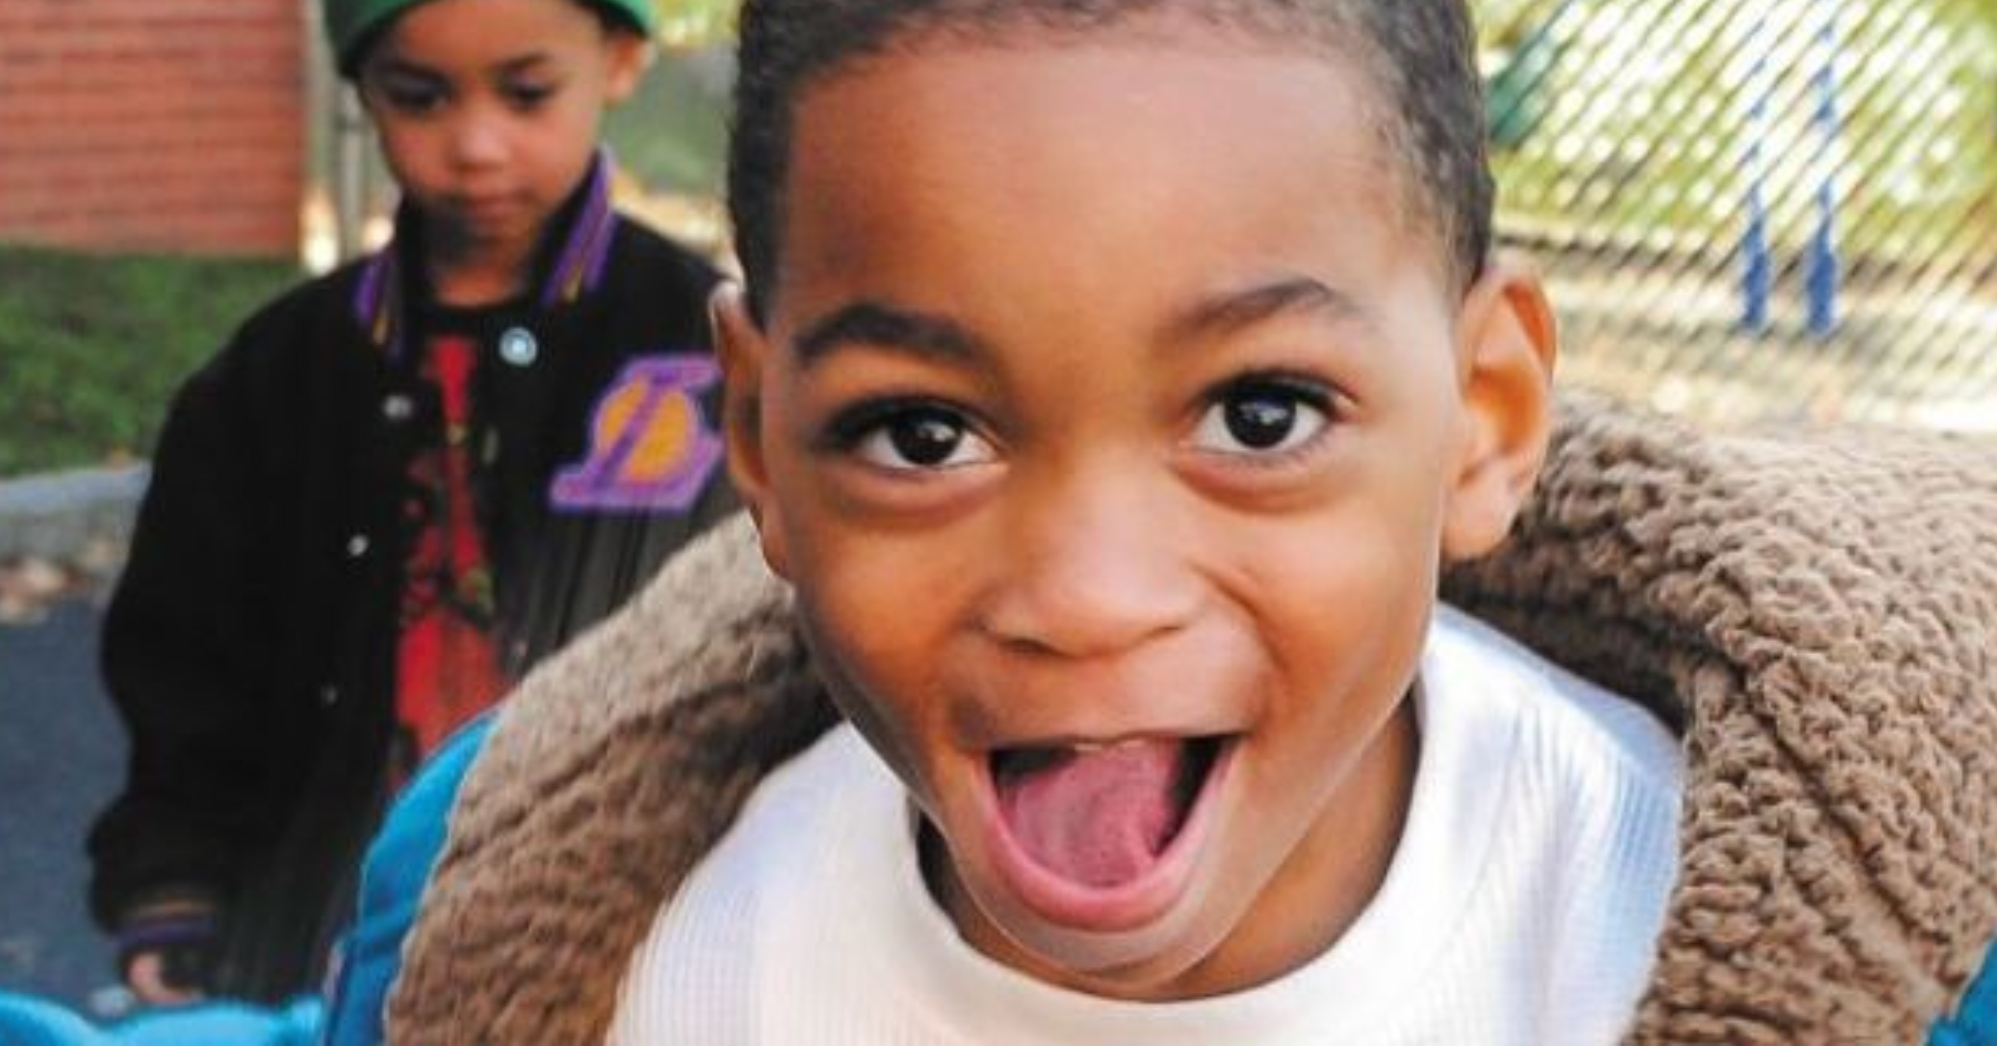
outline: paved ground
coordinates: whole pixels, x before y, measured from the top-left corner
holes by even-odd
[[[81,845],[89,822],[122,778],[123,734],[97,682],[94,665],[99,609],[88,600],[71,599],[51,607],[41,622],[0,626],[0,780],[0,988],[52,996],[78,1007],[90,1006],[92,994],[111,983],[111,950],[90,925],[84,906],[85,862]],[[116,1002],[99,996],[99,1007]]]

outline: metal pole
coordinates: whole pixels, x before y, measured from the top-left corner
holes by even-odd
[[[1816,72],[1817,105],[1813,120],[1817,134],[1819,182],[1816,195],[1817,227],[1810,246],[1807,281],[1809,332],[1819,337],[1831,335],[1837,327],[1840,266],[1836,244],[1838,138],[1840,127],[1837,68],[1839,0],[1817,0],[1822,19],[1817,40],[1821,63]]]
[[[1747,90],[1753,93],[1747,115],[1745,167],[1746,180],[1746,222],[1741,250],[1744,266],[1742,278],[1743,308],[1741,327],[1752,333],[1765,334],[1769,327],[1773,276],[1766,191],[1768,168],[1766,137],[1769,129],[1769,108],[1773,87],[1769,49],[1773,46],[1765,7],[1759,9],[1749,27],[1751,62],[1747,78]]]

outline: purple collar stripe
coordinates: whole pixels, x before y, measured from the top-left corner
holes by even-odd
[[[614,211],[607,211],[605,220],[600,227],[596,245],[592,249],[584,281],[584,289],[593,292],[601,285],[610,255],[610,248],[618,219]]]
[[[398,326],[401,293],[399,274],[394,249],[392,244],[383,248],[368,260],[362,272],[354,303],[355,317],[375,347],[386,350],[390,358],[399,358],[401,350]]]
[[[362,326],[371,330],[376,326],[378,311],[382,303],[382,291],[389,266],[389,251],[383,250],[372,256],[363,267],[354,300],[354,319]]]
[[[391,360],[400,360],[402,347],[400,339],[402,286],[400,267],[395,261],[392,251],[385,248],[383,254],[389,258],[384,266],[383,283],[380,295],[380,303],[376,311],[371,329],[371,337],[377,346],[385,350]]]
[[[575,303],[585,292],[594,290],[601,278],[616,219],[611,203],[609,154],[601,154],[592,171],[584,202],[552,271],[542,299],[544,306]]]

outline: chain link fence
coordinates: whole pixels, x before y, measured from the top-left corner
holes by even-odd
[[[1997,3],[1992,0],[1474,0],[1481,21],[1503,240],[1530,251],[1546,273],[1565,325],[1562,379],[1710,421],[1841,418],[1966,430],[1997,430]],[[718,200],[731,0],[672,0],[665,5],[672,39],[645,93],[612,122],[627,204],[691,241],[724,250]],[[366,149],[366,130],[326,69],[314,78],[323,123],[315,154],[325,215],[341,217],[340,256],[360,247],[362,218],[382,214],[393,192]]]
[[[1997,430],[1997,6],[1986,0],[1480,0],[1484,67],[1489,83],[1502,238],[1530,250],[1546,272],[1566,329],[1562,379],[1710,421],[1841,418],[1969,430]]]

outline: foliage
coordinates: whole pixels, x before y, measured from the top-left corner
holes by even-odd
[[[182,379],[212,353],[247,314],[298,277],[294,267],[278,262],[90,255],[27,247],[0,247],[0,422],[0,476],[103,464],[149,453],[170,397]]]
[[[636,175],[649,190],[716,198],[722,191],[727,112],[732,64],[726,51],[708,50],[670,53],[650,71],[636,96],[610,114],[605,133],[621,166]]]
[[[725,39],[732,31],[739,0],[665,0],[659,5],[661,41],[669,46],[697,46]]]

